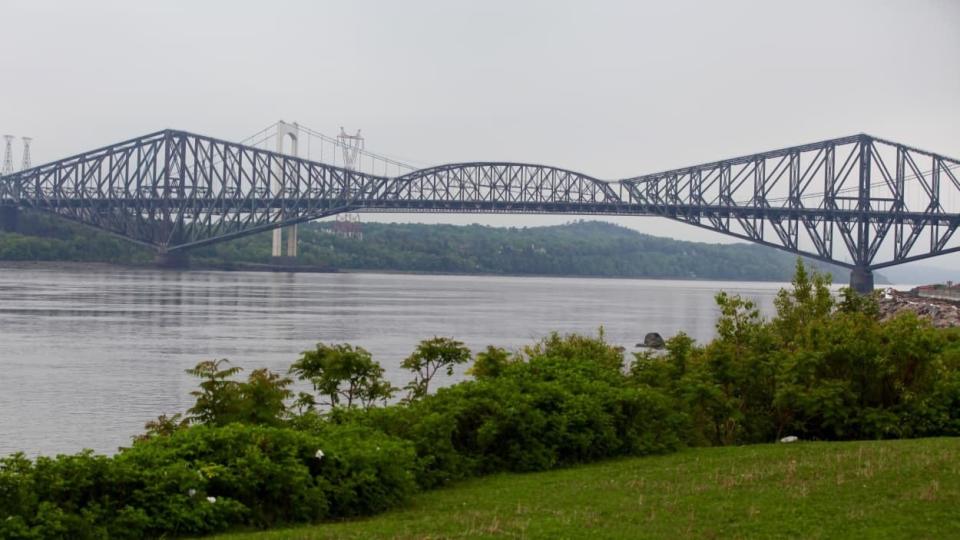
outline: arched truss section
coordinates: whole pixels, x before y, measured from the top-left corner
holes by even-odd
[[[530,164],[499,162],[477,162],[471,163],[451,164],[419,170],[397,178],[387,183],[377,199],[365,203],[368,208],[468,212],[581,213],[614,212],[620,203],[620,197],[610,184],[580,173],[554,167]]]

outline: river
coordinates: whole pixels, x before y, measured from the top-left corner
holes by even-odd
[[[437,335],[459,338],[475,351],[492,344],[513,349],[529,344],[551,331],[593,333],[602,325],[610,341],[632,349],[651,330],[668,336],[682,329],[701,341],[711,338],[717,311],[712,298],[720,289],[754,298],[768,314],[780,284],[653,280],[336,273],[175,272],[98,266],[28,266],[0,268],[0,455],[22,450],[29,455],[67,453],[89,448],[110,454],[143,430],[143,424],[163,413],[182,412],[192,404],[189,393],[197,382],[183,372],[203,359],[226,358],[247,370],[261,366],[284,372],[300,353],[318,342],[349,342],[367,348],[383,366],[392,382],[401,387],[410,378],[397,367],[419,340]]]

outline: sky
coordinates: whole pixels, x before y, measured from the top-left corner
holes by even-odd
[[[4,0],[0,5],[0,132],[33,137],[33,162],[38,164],[166,127],[239,141],[278,120],[295,121],[334,136],[341,126],[363,130],[368,149],[420,165],[465,161],[504,160],[550,164],[609,180],[862,132],[960,158],[960,0],[868,1],[502,1],[409,0],[405,1],[92,1]],[[624,218],[615,221],[651,234],[715,242],[727,241],[723,236],[655,218]],[[565,222],[569,216],[407,216],[403,220],[525,225]],[[934,259],[960,269],[960,256]]]

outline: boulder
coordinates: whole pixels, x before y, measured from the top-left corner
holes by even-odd
[[[658,349],[665,347],[665,341],[659,333],[654,332],[650,332],[645,335],[643,343],[643,347]]]

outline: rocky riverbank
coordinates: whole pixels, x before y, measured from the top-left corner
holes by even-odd
[[[920,297],[892,289],[888,289],[883,292],[880,302],[880,309],[882,318],[887,319],[900,312],[906,310],[912,311],[923,317],[930,318],[935,327],[943,328],[960,326],[960,303],[946,300]]]

